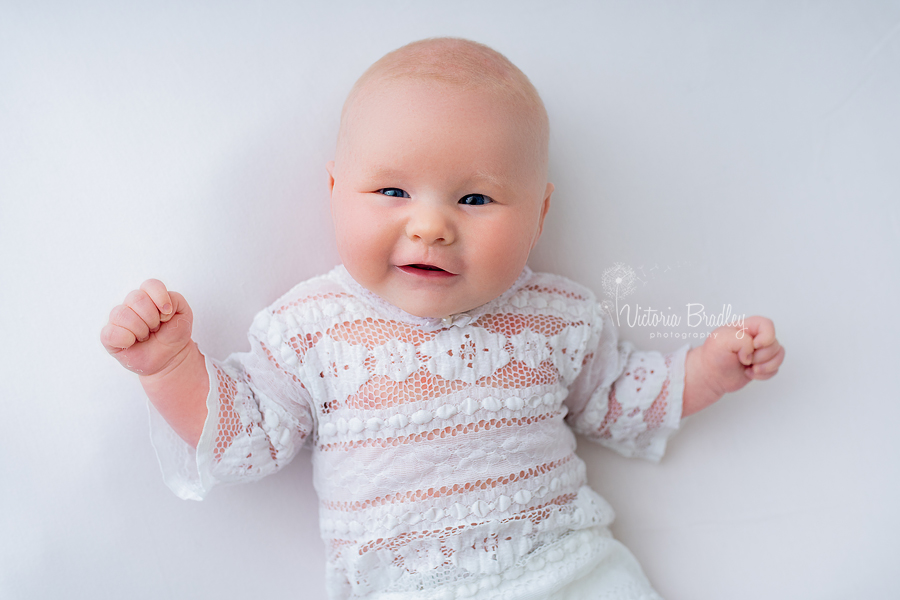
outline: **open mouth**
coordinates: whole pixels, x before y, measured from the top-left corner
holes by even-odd
[[[435,266],[424,264],[411,264],[406,266],[410,268],[431,271],[446,271]]]

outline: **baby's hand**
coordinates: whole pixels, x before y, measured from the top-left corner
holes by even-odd
[[[764,380],[773,377],[777,372],[784,359],[785,351],[776,338],[774,325],[769,318],[754,316],[744,320],[743,327],[725,326],[717,328],[700,347],[694,348],[688,353],[686,364],[683,416],[687,416],[708,406],[729,392],[737,391],[753,379]]]
[[[108,322],[101,331],[101,341],[108,352],[126,368],[142,376],[153,375],[166,368],[172,360],[190,344],[193,318],[191,308],[180,294],[168,291],[163,283],[154,279],[149,279],[142,284],[140,288],[129,293],[126,297],[124,303],[113,308]]]

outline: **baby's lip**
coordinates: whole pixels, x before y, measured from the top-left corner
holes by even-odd
[[[398,268],[407,273],[421,276],[432,277],[443,277],[457,275],[436,265],[428,263],[408,263],[410,264],[398,265]]]

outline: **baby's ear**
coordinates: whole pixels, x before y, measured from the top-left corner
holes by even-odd
[[[333,193],[334,183],[334,178],[333,173],[335,162],[333,161],[328,161],[326,164],[326,169],[328,173],[328,177],[329,193]]]
[[[544,198],[542,204],[537,233],[532,247],[536,244],[542,232],[544,221],[545,218],[550,206],[551,197],[554,190],[554,185],[551,183],[547,183],[545,190]]]

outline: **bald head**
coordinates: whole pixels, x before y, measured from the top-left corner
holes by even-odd
[[[540,170],[546,175],[548,151],[549,127],[546,111],[538,93],[525,74],[501,54],[482,44],[458,38],[433,38],[413,42],[387,54],[368,68],[351,89],[342,111],[337,153],[340,157],[360,106],[375,95],[382,94],[393,82],[413,80],[427,86],[446,87],[451,92],[479,94],[486,97],[518,119],[529,143],[533,146],[533,155]]]

